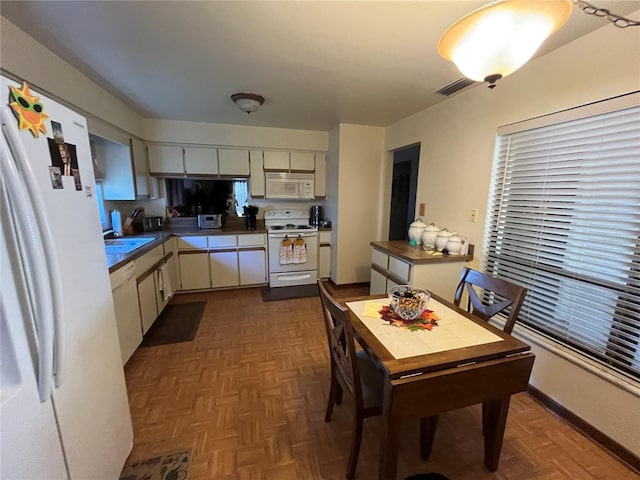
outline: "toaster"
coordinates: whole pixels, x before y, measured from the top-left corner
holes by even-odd
[[[144,216],[138,221],[134,222],[134,230],[138,232],[158,231],[164,229],[164,218],[160,216]]]
[[[222,228],[222,214],[199,214],[198,217],[198,227],[201,229],[207,229]]]

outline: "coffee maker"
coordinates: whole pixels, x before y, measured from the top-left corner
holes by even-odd
[[[323,212],[323,205],[314,205],[310,207],[309,224],[317,228],[320,224],[324,217]]]

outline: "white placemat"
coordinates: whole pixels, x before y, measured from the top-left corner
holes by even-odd
[[[366,303],[371,303],[368,312],[378,311],[385,305],[389,304],[388,299],[347,302],[348,306],[396,359],[400,359],[437,352],[501,341],[503,340],[498,336],[437,301],[431,298],[427,308],[433,311],[439,317],[438,326],[433,327],[431,331],[424,330],[414,331],[391,325],[377,316],[365,316]],[[374,309],[374,305],[379,307]]]

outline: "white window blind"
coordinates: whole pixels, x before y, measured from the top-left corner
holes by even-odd
[[[528,293],[519,316],[520,321],[549,338],[582,353],[623,374],[640,380],[640,105],[498,136],[493,170],[485,243],[485,271],[527,287]]]

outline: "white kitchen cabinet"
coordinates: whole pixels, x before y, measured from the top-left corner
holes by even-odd
[[[263,151],[256,151],[252,150],[250,153],[250,168],[249,191],[251,198],[264,198],[265,194],[265,179],[264,170]]]
[[[220,175],[239,177],[250,177],[249,151],[245,149],[219,149],[218,151],[219,171]]]
[[[153,272],[149,272],[149,274],[141,279],[138,279],[138,299],[139,303],[142,328],[142,333],[145,334],[149,329],[157,317],[158,313],[156,301],[156,291]]]
[[[167,261],[169,273],[170,280],[172,289],[175,292],[180,289],[179,269],[177,257],[178,256],[177,237],[170,237],[164,244],[164,253],[166,257],[170,252],[172,255]]]
[[[239,285],[239,274],[238,255],[237,250],[210,250],[209,255],[211,278],[211,286],[214,288],[229,287]]]
[[[264,167],[264,171],[281,171],[288,172],[290,169],[290,156],[289,152],[277,151],[263,151]]]
[[[318,237],[318,278],[330,278],[331,260],[331,246],[330,242],[331,236],[331,231],[320,231]]]
[[[137,287],[135,273],[135,266],[133,262],[132,261],[110,274],[110,277],[115,314],[121,353],[122,364],[124,365],[135,351],[142,341],[142,330]]]
[[[314,172],[315,168],[315,158],[314,153],[306,152],[291,152],[290,157],[290,170],[293,172],[303,172],[307,173],[310,172]]]
[[[370,295],[384,295],[387,291],[386,282],[387,284],[387,277],[381,273],[371,268],[370,287]]]
[[[149,169],[151,175],[155,175],[184,176],[185,171],[184,166],[183,150],[181,146],[155,145],[148,145],[148,151]]]
[[[133,163],[129,144],[125,145],[95,136],[91,136],[96,156],[96,162],[103,173],[102,187],[103,195],[104,200],[136,200],[136,190]]]
[[[207,242],[207,236],[199,236],[182,236],[178,238],[178,249],[181,250],[206,249],[208,245]]]
[[[135,138],[130,138],[130,152],[132,161],[134,166],[135,178],[135,182],[136,198],[142,197],[151,199],[155,199],[159,197],[159,187],[157,178],[150,176],[149,171],[149,164],[148,160],[147,147],[145,143]]]
[[[207,252],[193,252],[185,251],[178,254],[180,281],[182,290],[189,290],[206,289],[211,288],[209,261]]]
[[[240,285],[247,285],[262,284],[267,282],[267,258],[266,249],[256,248],[254,249],[244,249],[238,251],[238,255],[240,278]]]
[[[322,153],[317,153],[314,155],[315,159],[315,173],[314,177],[315,183],[315,198],[326,198],[326,154]]]
[[[184,157],[185,173],[188,175],[211,175],[218,176],[219,172],[218,161],[218,151],[216,148],[200,147],[184,147]]]
[[[237,247],[237,235],[213,235],[208,237],[208,246],[211,250],[211,248],[218,248]]]

